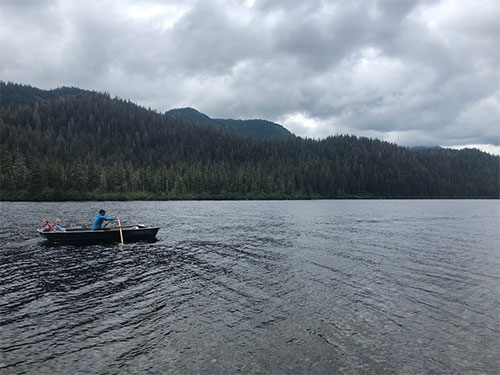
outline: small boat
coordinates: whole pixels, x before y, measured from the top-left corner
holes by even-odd
[[[108,228],[104,227],[97,230],[93,230],[90,228],[69,228],[62,232],[58,231],[46,232],[39,230],[38,231],[41,236],[51,243],[73,244],[90,243],[113,242],[120,242],[121,240],[119,227]],[[123,238],[125,242],[146,241],[151,241],[155,240],[159,227],[147,227],[143,225],[135,225],[131,226],[122,226]]]

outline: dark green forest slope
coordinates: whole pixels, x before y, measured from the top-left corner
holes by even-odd
[[[295,137],[289,130],[278,124],[269,121],[256,119],[250,120],[218,119],[213,119],[202,113],[192,108],[180,108],[168,111],[167,114],[188,121],[201,125],[206,125],[218,128],[222,128],[240,135],[257,139],[274,140],[287,139]]]
[[[28,85],[24,85],[13,83],[6,83],[0,80],[0,106],[3,107],[23,105],[29,104],[46,100],[50,100],[62,96],[75,95],[79,95],[90,91],[88,91],[73,87],[62,87],[50,90],[42,90]]]
[[[5,200],[131,199],[186,199],[343,198],[352,197],[387,198],[499,198],[500,158],[475,150],[461,150],[433,149],[413,150],[377,140],[341,135],[321,140],[294,138],[277,141],[264,141],[238,136],[221,129],[199,126],[140,107],[127,101],[112,98],[106,94],[85,92],[77,95],[61,95],[52,99],[33,102],[27,105],[5,105],[0,111],[0,199]]]

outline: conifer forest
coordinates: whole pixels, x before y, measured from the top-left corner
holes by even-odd
[[[112,97],[108,94],[67,88],[46,91],[2,81],[0,95],[1,142],[0,147],[0,200],[51,200],[208,199],[287,199],[342,198],[500,198],[500,158],[475,149],[455,150],[441,148],[413,149],[378,140],[348,135],[337,135],[318,140],[295,137],[279,140],[268,140],[242,136],[221,128],[201,125],[136,105],[132,102]]]

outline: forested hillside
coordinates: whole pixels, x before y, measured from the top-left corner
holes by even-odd
[[[24,105],[46,100],[50,100],[60,96],[77,95],[82,94],[88,91],[73,87],[62,87],[51,90],[42,90],[31,86],[12,83],[6,83],[0,80],[0,107]]]
[[[392,198],[499,198],[500,158],[475,150],[422,149],[414,150],[381,141],[344,135],[334,136],[320,141],[299,138],[277,141],[263,141],[238,136],[223,130],[193,125],[176,118],[145,109],[127,101],[112,98],[106,94],[86,92],[78,95],[66,95],[25,105],[8,105],[1,108],[0,191],[2,200],[133,199],[231,199],[282,198],[345,198],[349,197]]]
[[[281,125],[269,121],[256,119],[248,120],[220,119],[213,119],[202,113],[192,108],[181,108],[168,111],[166,114],[177,117],[183,120],[192,122],[201,125],[206,125],[227,130],[240,135],[257,139],[274,140],[287,139],[296,137],[292,133]]]

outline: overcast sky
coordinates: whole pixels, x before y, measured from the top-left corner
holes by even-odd
[[[439,145],[447,147],[470,145],[500,155],[500,2],[493,0],[418,1],[402,0],[382,1],[276,0],[141,0],[78,1],[66,0],[1,0],[0,5],[1,79],[48,89],[63,86],[72,86],[101,91],[162,111],[179,107],[193,107],[213,118],[267,119],[281,124],[299,136],[321,138],[339,133],[378,138],[406,146]]]

